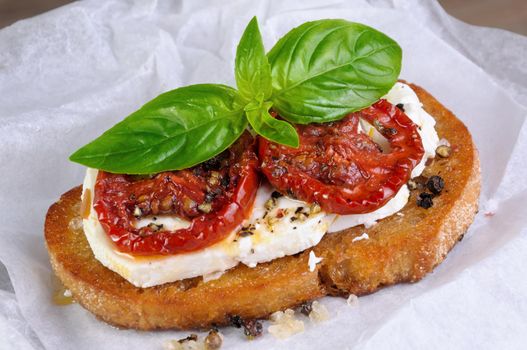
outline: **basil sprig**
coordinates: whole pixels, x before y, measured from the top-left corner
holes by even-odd
[[[327,122],[340,119],[351,112],[365,108],[386,94],[397,80],[401,68],[402,50],[396,42],[384,34],[368,26],[343,20],[334,19],[308,22],[292,30],[279,40],[269,53],[268,57],[272,68],[273,96],[271,100],[276,110],[288,121],[302,124]]]
[[[263,44],[256,17],[254,17],[250,22],[244,32],[237,48],[235,64],[235,71],[236,83],[240,94],[247,103],[245,107],[246,116],[250,124],[255,132],[272,141],[296,148],[299,146],[299,139],[294,127],[287,122],[273,118],[268,112],[272,105],[268,100],[272,93],[271,68],[268,61]]]
[[[383,33],[364,25],[343,20],[322,20],[305,23],[285,34],[266,56],[256,17],[254,17],[244,31],[236,52],[235,75],[238,90],[224,85],[212,84],[193,85],[172,90],[157,97],[91,142],[71,155],[70,160],[91,167],[115,173],[148,174],[187,168],[214,157],[233,144],[249,125],[258,134],[272,141],[292,147],[298,147],[299,139],[295,129],[289,122],[303,124],[338,120],[347,114],[369,106],[387,93],[397,80],[401,67],[402,52],[397,43]],[[271,108],[277,111],[284,120],[274,118],[270,113]]]

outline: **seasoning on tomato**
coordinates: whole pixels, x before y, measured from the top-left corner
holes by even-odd
[[[385,100],[381,99],[370,107],[348,115],[339,121],[321,124],[295,125],[300,138],[300,147],[296,149],[274,143],[259,137],[259,153],[262,171],[273,186],[283,193],[304,201],[319,204],[324,211],[339,214],[355,214],[372,212],[388,202],[410,178],[412,169],[418,164],[424,153],[422,142],[416,126],[405,113]],[[386,139],[389,149],[385,150],[370,137],[359,129],[360,118],[366,120]]]
[[[103,227],[120,251],[136,255],[173,254],[188,252],[205,248],[223,239],[239,226],[248,215],[253,205],[259,183],[257,170],[258,162],[255,150],[255,139],[246,131],[230,148],[210,160],[188,169],[164,172],[151,176],[140,176],[116,174],[100,171],[97,178],[94,194],[94,208]],[[189,227],[172,231],[164,230],[162,226],[153,224],[140,228],[136,227],[137,219],[143,217],[163,214],[175,215],[191,222]]]

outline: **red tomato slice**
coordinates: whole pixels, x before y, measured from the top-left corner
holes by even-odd
[[[424,151],[421,139],[416,126],[405,113],[385,100],[380,100],[372,106],[348,115],[340,121],[320,124],[296,125],[300,140],[300,147],[296,149],[274,143],[259,137],[259,153],[262,171],[271,183],[283,193],[310,203],[316,202],[327,212],[339,214],[354,214],[371,212],[382,206],[397,193],[401,186],[409,180],[412,170],[422,158]],[[391,149],[386,152],[366,134],[359,132],[359,118],[364,119],[385,137]]]
[[[151,176],[138,176],[115,174],[100,171],[95,185],[94,208],[103,227],[120,251],[140,255],[164,255],[188,252],[205,248],[225,238],[240,225],[250,212],[254,201],[259,183],[258,170],[258,160],[255,153],[255,140],[246,131],[236,143],[217,157],[189,169],[161,173]],[[190,227],[173,231],[165,230],[157,224],[139,228],[135,227],[137,217],[162,214],[175,215],[191,221]]]

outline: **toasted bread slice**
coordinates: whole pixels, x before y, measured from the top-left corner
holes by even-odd
[[[295,306],[303,302],[327,295],[367,294],[394,283],[418,281],[444,259],[449,250],[459,241],[473,220],[477,210],[480,187],[480,172],[478,155],[469,132],[463,123],[422,88],[412,85],[427,111],[436,119],[438,135],[451,143],[453,152],[449,158],[436,158],[425,170],[424,176],[439,175],[445,180],[445,189],[434,201],[433,208],[425,209],[416,205],[417,191],[413,191],[409,202],[399,214],[384,219],[369,229],[361,226],[326,235],[314,249],[323,259],[314,272],[308,270],[308,250],[300,254],[282,258],[250,268],[240,264],[218,279],[204,283],[202,278],[194,278],[143,289],[134,286],[96,260],[93,255],[80,225],[80,186],[64,194],[59,201],[51,206],[46,217],[45,236],[53,269],[78,302],[101,319],[114,325],[145,330],[176,328],[182,329],[207,327],[226,324],[230,315],[238,315],[245,319],[264,318],[275,311]],[[370,239],[357,241],[352,240],[366,231]]]

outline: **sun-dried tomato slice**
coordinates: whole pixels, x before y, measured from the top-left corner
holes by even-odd
[[[258,162],[255,151],[255,140],[247,131],[235,144],[215,158],[185,170],[165,172],[151,176],[139,176],[115,174],[100,171],[95,185],[94,206],[101,224],[120,251],[137,255],[174,254],[199,250],[211,245],[223,239],[239,226],[248,215],[252,207],[259,183],[257,170]],[[175,215],[191,222],[190,227],[172,231],[164,230],[161,226],[153,225],[140,228],[136,227],[137,217],[163,214]]]
[[[405,113],[385,100],[381,100],[371,106],[360,111],[348,115],[340,121],[320,124],[297,125],[296,129],[300,137],[300,147],[296,149],[274,143],[259,137],[259,153],[262,171],[268,179],[279,191],[307,202],[316,202],[327,212],[342,214],[354,214],[371,212],[382,206],[397,193],[401,186],[409,180],[412,170],[420,161],[424,153],[422,142],[416,126]],[[371,124],[387,140],[390,150],[385,151],[367,135],[359,130],[359,122],[361,118]]]

